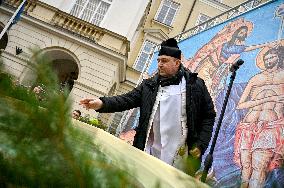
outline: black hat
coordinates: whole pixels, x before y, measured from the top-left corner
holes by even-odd
[[[164,55],[174,57],[178,59],[181,59],[181,51],[178,46],[177,43],[177,41],[173,38],[169,38],[171,39],[167,39],[167,40],[162,42],[161,44],[161,48],[159,52],[158,56]]]

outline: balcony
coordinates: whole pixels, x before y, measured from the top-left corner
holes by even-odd
[[[24,13],[37,21],[41,21],[62,31],[66,33],[72,34],[72,35],[83,39],[88,42],[98,44],[104,47],[124,56],[128,56],[127,55],[130,49],[129,42],[126,37],[120,35],[104,28],[99,27],[73,16],[58,9],[49,5],[44,3],[37,0],[28,0],[25,8]],[[21,0],[7,0],[6,0],[3,5],[11,9],[14,9],[20,5]]]

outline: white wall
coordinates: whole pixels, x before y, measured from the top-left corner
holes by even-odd
[[[59,9],[65,12],[70,13],[70,12],[72,8],[76,2],[76,0],[61,0],[61,5],[60,3]]]
[[[52,6],[57,8],[65,12],[70,12],[72,8],[76,1],[77,0],[40,0],[40,1]]]
[[[113,0],[113,1],[105,17],[100,26],[101,27],[119,34],[123,36],[127,37],[128,40],[131,40],[143,15],[149,0]],[[65,12],[69,13],[74,5],[76,1],[77,0],[39,0],[45,3],[55,7]]]
[[[58,8],[60,4],[63,0],[40,0],[40,1],[55,7]]]
[[[128,40],[132,39],[132,38],[139,23],[143,15],[149,0],[114,0],[105,18],[101,24],[101,28],[102,27],[115,32],[128,38]]]

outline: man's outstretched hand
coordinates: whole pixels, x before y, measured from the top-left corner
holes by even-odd
[[[86,99],[80,100],[80,103],[78,103],[88,110],[90,109],[97,110],[101,109],[103,105],[103,102],[98,98],[94,99]]]

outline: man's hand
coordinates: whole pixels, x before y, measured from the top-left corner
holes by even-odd
[[[79,104],[81,105],[88,110],[90,109],[99,110],[101,107],[102,109],[103,103],[100,99],[96,98],[97,99],[85,99],[81,100]]]
[[[198,158],[201,156],[201,152],[199,148],[196,147],[189,151],[189,152],[193,157]]]

